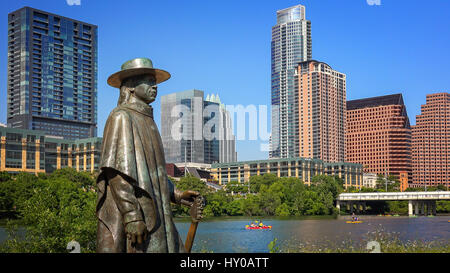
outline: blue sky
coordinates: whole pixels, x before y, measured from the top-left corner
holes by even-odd
[[[313,58],[327,63],[337,70],[347,74],[347,99],[355,99],[397,93],[403,93],[411,123],[415,125],[415,116],[420,114],[420,105],[425,103],[426,94],[438,92],[449,92],[450,84],[450,15],[450,0],[381,0],[381,5],[368,5],[366,0],[311,0],[243,1],[231,0],[223,1],[201,0],[182,1],[124,0],[81,0],[81,5],[68,5],[66,0],[16,0],[3,2],[0,8],[0,73],[0,122],[6,123],[7,14],[24,6],[28,6],[98,25],[99,52],[98,65],[98,130],[101,137],[107,116],[117,103],[118,91],[106,84],[107,77],[118,70],[124,61],[137,57],[148,57],[152,59],[155,67],[167,70],[172,74],[172,78],[158,87],[159,96],[166,94],[195,88],[210,93],[217,93],[224,104],[261,105],[270,105],[270,50],[271,28],[276,22],[276,10],[300,4],[306,5],[306,16],[312,23]],[[268,154],[259,150],[261,141],[238,141],[237,146],[238,160],[265,159]],[[154,105],[156,123],[160,123],[159,106],[160,102],[158,98]]]

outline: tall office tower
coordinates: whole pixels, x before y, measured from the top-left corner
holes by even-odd
[[[221,103],[219,97],[215,95],[209,96],[204,100],[204,92],[199,90],[188,90],[188,91],[173,93],[161,97],[161,134],[167,163],[181,163],[185,162],[196,163],[204,163],[208,164],[215,163],[233,162],[237,161],[237,156],[235,146],[235,138],[232,132],[231,120],[229,113],[225,110],[225,106]]]
[[[450,93],[438,93],[426,95],[426,104],[421,106],[421,114],[416,116],[416,125],[412,126],[412,148],[413,170],[413,187],[435,186],[442,185],[448,190],[450,182]]]
[[[207,115],[205,118],[205,125],[203,126],[208,126],[208,121],[211,121],[212,126],[214,129],[209,130],[209,128],[203,132],[208,135],[211,141],[205,140],[205,147],[207,147],[207,143],[218,143],[219,149],[219,159],[214,161],[212,155],[208,161],[208,162],[215,163],[213,162],[222,163],[237,162],[236,142],[235,137],[233,134],[233,127],[231,118],[230,114],[226,109],[224,104],[220,100],[219,96],[212,94],[207,96],[205,100],[204,105],[211,109],[206,111]],[[219,124],[218,132],[219,140],[215,139],[214,138],[215,124]],[[208,154],[205,148],[205,159],[207,159],[206,155]],[[209,114],[210,110],[214,111],[214,113]],[[213,119],[215,118],[217,112],[217,119]],[[209,150],[213,151],[212,149]]]
[[[412,181],[411,158],[411,128],[405,105],[401,94],[390,95],[347,101],[346,148],[346,162],[350,162],[363,164],[365,173],[372,173],[384,175],[394,175],[399,179],[402,185],[407,185]]]
[[[299,120],[298,124],[299,128],[296,136],[298,143],[299,157],[320,159],[329,162],[343,162],[345,158],[345,137],[346,105],[346,75],[334,70],[325,63],[312,60],[299,63],[297,72],[298,82],[298,110]]]
[[[294,157],[298,155],[298,147],[299,143],[297,138],[299,114],[297,111],[298,107],[298,101],[295,72],[297,68],[298,63],[312,59],[311,22],[306,20],[305,7],[300,5],[277,11],[277,24],[272,27],[271,56],[271,80],[272,132],[270,145],[271,149],[269,153],[269,158],[281,158]]]
[[[7,77],[7,119],[8,127],[26,129],[41,130],[50,135],[73,139],[95,137],[97,133],[97,26],[27,7],[25,7],[8,14],[8,54]]]

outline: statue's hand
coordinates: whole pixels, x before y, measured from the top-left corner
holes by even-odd
[[[128,223],[125,227],[125,231],[127,235],[127,237],[134,245],[135,243],[142,244],[147,238],[147,233],[148,235],[146,224],[142,221],[135,221]]]
[[[187,206],[191,206],[193,203],[195,198],[200,195],[200,193],[196,191],[191,190],[187,190],[183,192],[182,192],[180,196],[180,200],[181,204],[183,204]]]
[[[191,206],[190,211],[190,215],[192,219],[193,222],[197,222],[201,220],[203,217],[203,211],[205,204],[205,200],[202,196],[198,195],[194,200],[194,201]]]

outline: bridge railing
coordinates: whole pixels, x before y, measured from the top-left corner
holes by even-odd
[[[382,200],[388,201],[403,200],[450,200],[450,191],[435,191],[431,192],[387,192],[365,193],[343,193],[338,196],[338,201],[359,201]]]

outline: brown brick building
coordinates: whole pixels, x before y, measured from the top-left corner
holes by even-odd
[[[346,162],[350,162],[363,164],[365,172],[386,175],[384,174],[394,175],[400,180],[403,191],[412,180],[411,151],[411,129],[403,99],[401,94],[390,95],[357,100],[347,101],[346,145]]]
[[[296,156],[304,158],[311,158],[318,159],[329,162],[343,162],[345,158],[345,135],[346,91],[346,75],[335,70],[325,63],[313,60],[299,63],[297,72],[298,76],[298,133],[295,137],[298,142],[298,154],[296,150]]]
[[[412,127],[413,179],[413,186],[418,187],[443,185],[448,188],[450,181],[450,93],[438,93],[426,95],[426,104],[421,106],[421,114],[416,116],[416,125]]]

